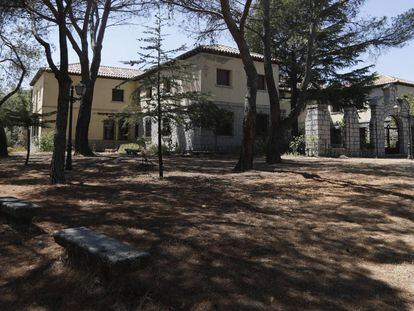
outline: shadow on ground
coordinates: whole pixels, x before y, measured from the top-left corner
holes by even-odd
[[[58,187],[47,186],[47,162],[42,155],[28,170],[15,166],[15,158],[0,166],[9,168],[0,172],[1,195],[13,186],[18,195],[47,207],[35,221],[47,233],[31,239],[19,239],[19,233],[2,223],[0,249],[0,309],[42,307],[51,310],[72,310],[76,308],[211,310],[410,310],[414,302],[414,292],[374,276],[372,271],[383,266],[412,265],[414,254],[413,165],[405,161],[394,166],[335,160],[288,159],[283,165],[269,167],[259,162],[254,172],[236,174],[231,171],[235,160],[224,158],[167,158],[167,177],[160,182],[154,173],[143,173],[136,170],[137,161],[129,158],[107,157],[76,159],[74,172],[69,174],[70,185]],[[151,265],[145,269],[131,274],[129,285],[121,292],[105,289],[93,278],[83,276],[62,265],[62,250],[53,243],[50,234],[53,230],[76,226],[86,226],[151,252]],[[5,271],[16,266],[22,271]]]

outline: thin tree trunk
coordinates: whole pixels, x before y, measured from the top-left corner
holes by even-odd
[[[6,157],[8,156],[7,143],[7,137],[5,131],[5,130],[2,124],[0,122],[0,157]]]
[[[31,141],[30,134],[31,136],[30,131],[30,127],[26,127],[27,141],[27,151],[25,163],[25,166],[27,166],[29,161],[30,154],[31,148],[30,148],[31,146],[30,145]]]
[[[66,136],[67,126],[68,111],[70,96],[71,79],[68,77],[59,80],[59,91],[56,121],[54,139],[54,149],[52,157],[51,165],[50,178],[52,184],[56,184],[65,183],[65,176],[64,172],[65,164]]]

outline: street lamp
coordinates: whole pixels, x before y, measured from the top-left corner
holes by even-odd
[[[70,96],[70,100],[69,123],[69,128],[67,149],[66,166],[65,165],[66,170],[72,170],[72,133],[73,111],[73,105],[77,100],[81,100],[82,96],[84,96],[86,91],[86,88],[83,82],[81,82],[74,86],[71,86]],[[78,97],[74,97],[74,90],[75,92]]]

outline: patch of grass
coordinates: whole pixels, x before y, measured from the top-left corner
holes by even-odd
[[[137,149],[142,150],[143,148],[139,145],[135,143],[130,143],[128,144],[124,144],[119,147],[118,152],[120,154],[126,154],[125,148],[126,149]]]
[[[20,146],[15,146],[13,147],[9,147],[7,148],[9,153],[20,152],[24,152],[27,150],[24,147]]]

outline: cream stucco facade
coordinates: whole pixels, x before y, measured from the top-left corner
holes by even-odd
[[[219,135],[216,140],[211,131],[201,129],[189,130],[184,130],[182,126],[173,126],[170,143],[182,150],[209,149],[213,148],[213,142],[217,141],[217,147],[224,150],[230,150],[238,147],[242,139],[242,123],[244,111],[244,99],[246,92],[246,76],[241,59],[239,58],[237,50],[221,46],[205,46],[191,51],[183,55],[183,59],[191,64],[193,79],[184,86],[187,90],[202,92],[210,95],[210,100],[219,106],[233,112],[233,129],[229,135]],[[110,114],[123,111],[132,99],[132,95],[139,87],[139,79],[129,80],[134,77],[139,77],[139,73],[129,70],[126,74],[122,68],[102,67],[102,71],[97,80],[94,92],[91,121],[89,131],[89,138],[91,147],[96,150],[112,147],[116,147],[128,141],[134,142],[138,137],[145,137],[152,143],[156,145],[157,127],[153,120],[151,124],[151,136],[146,132],[145,119],[135,125],[130,125],[127,137],[120,137],[121,130],[117,124],[112,125],[114,131],[112,139],[108,139],[108,131],[105,138],[104,122]],[[33,105],[35,110],[45,113],[56,110],[58,91],[58,85],[53,73],[47,70],[40,71],[33,81]],[[259,90],[257,96],[257,110],[259,114],[269,115],[269,102],[267,90]],[[217,80],[218,70],[228,71],[230,78],[230,85],[218,85]],[[112,89],[123,89],[123,101],[113,101]],[[259,75],[264,75],[263,63],[257,55],[255,63]],[[73,132],[74,137],[78,112],[79,102],[74,104]],[[74,85],[80,81],[78,69],[74,67],[71,77]],[[274,64],[274,75],[278,79],[279,75],[278,66]],[[281,110],[290,111],[286,103]],[[42,135],[41,129],[37,135]]]

